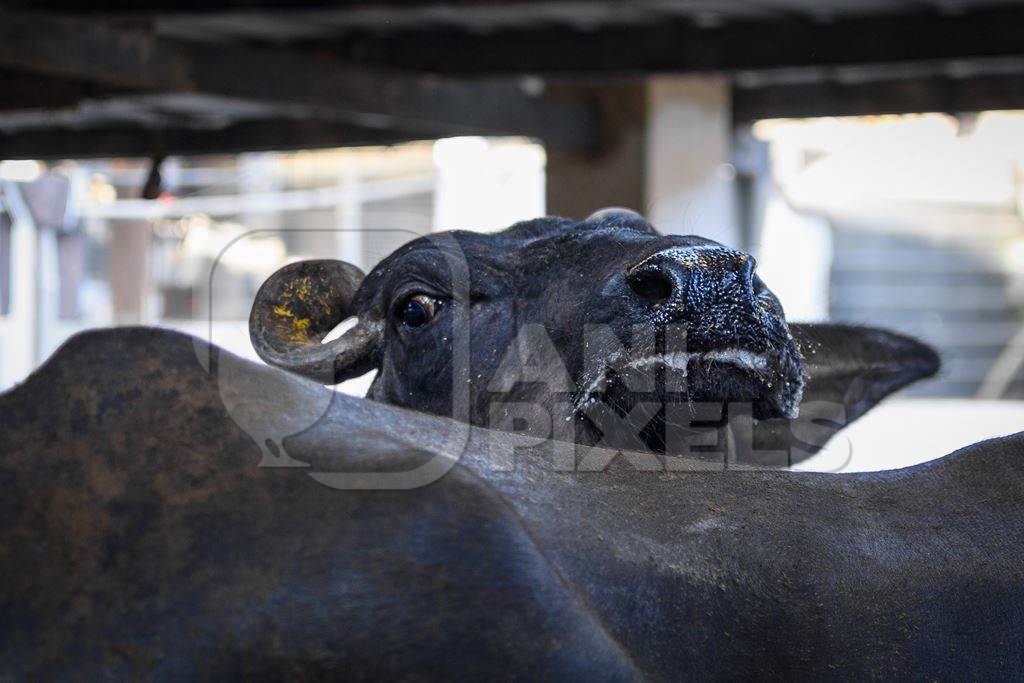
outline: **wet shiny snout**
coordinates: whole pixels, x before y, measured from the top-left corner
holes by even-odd
[[[634,294],[641,300],[650,305],[673,305],[682,307],[696,299],[702,300],[704,304],[713,303],[715,298],[745,299],[752,304],[754,299],[754,272],[757,264],[752,257],[742,252],[719,246],[701,246],[671,247],[652,254],[630,266],[626,273],[626,280]]]

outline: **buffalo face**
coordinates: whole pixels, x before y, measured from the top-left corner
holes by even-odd
[[[562,425],[569,425],[576,441],[664,450],[673,407],[738,403],[749,405],[756,420],[796,416],[806,380],[800,345],[787,324],[780,303],[758,276],[753,257],[699,236],[663,236],[636,214],[610,211],[579,223],[555,217],[523,222],[496,234],[453,232],[428,236],[408,243],[380,263],[355,289],[351,266],[326,260],[292,265],[271,277],[258,294],[250,323],[256,348],[267,361],[325,382],[336,382],[375,367],[379,371],[368,396],[376,400],[494,427],[509,427],[506,418],[528,404],[548,415],[547,434],[558,436]],[[359,323],[339,339],[322,345],[319,340],[342,319],[356,315]],[[619,439],[610,434],[624,425],[631,436]]]

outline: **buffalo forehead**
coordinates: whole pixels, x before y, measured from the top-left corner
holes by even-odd
[[[466,231],[454,231],[417,239],[401,248],[376,267],[371,278],[378,285],[395,286],[400,279],[430,276],[439,281],[450,281],[453,264],[462,259],[468,268],[473,288],[485,294],[496,294],[501,290],[523,285],[519,275],[531,278],[542,272],[568,272],[585,270],[597,276],[602,268],[621,269],[664,248],[677,247],[722,246],[712,240],[697,236],[660,236],[646,222],[617,216],[597,221],[576,222],[559,218],[543,218],[516,224],[500,232],[485,234]]]

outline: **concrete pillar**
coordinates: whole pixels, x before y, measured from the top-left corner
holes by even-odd
[[[646,88],[643,81],[623,81],[597,84],[563,84],[549,88],[554,97],[560,94],[593,98],[601,106],[601,138],[598,148],[589,152],[553,147],[547,148],[547,210],[549,214],[581,219],[598,209],[611,206],[619,206],[641,211],[644,207],[644,147],[646,118]]]
[[[645,174],[646,214],[651,222],[664,233],[698,234],[732,246],[742,246],[734,188],[735,170],[731,163],[731,112],[728,80],[723,77],[657,77],[649,80],[647,86],[647,125],[645,151]]]
[[[144,323],[147,319],[149,300],[149,265],[150,247],[152,240],[152,229],[149,220],[118,219],[110,221],[109,234],[109,280],[113,304],[113,323],[119,325],[130,325]]]

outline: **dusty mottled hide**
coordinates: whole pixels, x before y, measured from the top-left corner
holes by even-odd
[[[889,678],[988,680],[1017,676],[1024,662],[1024,434],[985,442],[923,466],[873,474],[827,475],[773,471],[637,472],[628,467],[592,474],[552,471],[550,443],[518,451],[514,468],[498,472],[489,455],[518,437],[338,394],[322,417],[315,383],[214,351],[209,374],[200,364],[191,338],[167,331],[136,329],[89,333],[73,339],[23,385],[0,397],[0,514],[0,678],[180,679],[198,677],[478,680],[488,678],[542,680],[842,679]],[[298,399],[289,409],[313,425],[283,441],[291,456],[313,466],[307,469],[260,469],[261,450],[227,412],[217,372],[230,365],[257,384],[283,386]],[[469,435],[462,456],[439,482],[409,491],[339,491],[319,484],[307,471],[399,470],[451,456],[449,435],[462,429]],[[279,391],[255,396],[248,417],[280,414]]]
[[[369,396],[375,400],[505,430],[524,422],[522,404],[543,408],[544,419],[525,425],[531,434],[590,444],[673,453],[680,451],[680,422],[693,418],[696,404],[716,418],[696,420],[722,426],[744,405],[757,421],[755,449],[787,452],[782,463],[814,453],[831,434],[893,391],[937,370],[939,360],[929,347],[891,332],[845,326],[788,325],[778,300],[756,274],[753,257],[697,236],[663,236],[638,215],[610,210],[581,223],[553,217],[524,222],[492,235],[467,232],[442,233],[413,241],[386,258],[360,283],[353,266],[336,261],[311,261],[291,265],[271,277],[256,298],[250,323],[255,347],[269,363],[330,384],[378,367]],[[805,421],[828,419],[831,429],[791,429],[788,420],[797,416],[803,404],[812,408]],[[338,341],[319,344],[326,332],[350,315],[360,323]]]

